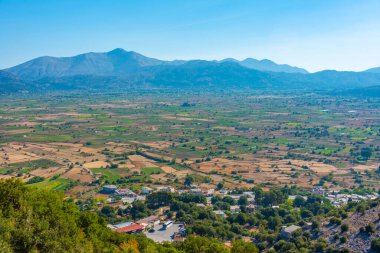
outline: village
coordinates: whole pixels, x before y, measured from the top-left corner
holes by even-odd
[[[345,194],[335,190],[328,190],[321,187],[315,187],[312,192],[319,195],[326,197],[334,206],[339,207],[346,204],[350,201],[354,202],[358,202],[368,200],[374,200],[378,198],[379,198],[379,194],[375,192],[374,192],[370,194],[361,195],[357,194]]]
[[[196,203],[195,206],[211,210],[219,217],[226,218],[231,215],[240,213],[243,209],[245,213],[249,214],[262,207],[255,202],[255,193],[250,191],[244,192],[236,192],[236,190],[220,189],[203,189],[194,184],[187,189],[177,189],[171,186],[149,187],[141,187],[140,193],[136,193],[129,189],[125,188],[121,188],[115,185],[103,185],[101,193],[108,195],[106,204],[121,208],[125,208],[137,201],[145,201],[147,196],[155,192],[163,192],[181,195],[186,194],[205,197],[207,203]],[[144,218],[133,221],[129,221],[113,224],[108,224],[108,228],[115,232],[132,234],[139,233],[143,233],[149,238],[159,243],[166,242],[181,242],[185,240],[186,236],[186,224],[176,220],[175,214],[170,217],[167,215],[170,209],[168,205],[158,209],[154,214]],[[376,200],[380,196],[376,193],[363,195],[355,194],[342,194],[337,191],[329,190],[319,187],[315,187],[310,191],[311,196],[316,195],[323,197],[329,201],[337,208],[350,202],[359,202],[363,200]],[[310,231],[313,226],[311,222],[307,222],[300,226],[296,224],[281,227],[280,236],[283,240],[290,240],[296,231]],[[213,202],[213,198],[223,198],[226,197],[232,199],[234,204],[228,205],[228,208],[221,208]],[[304,196],[289,195],[286,202],[293,202],[297,198],[301,198],[306,201],[308,197]],[[251,237],[244,237],[245,241],[255,242],[255,238]],[[271,205],[272,209],[281,208],[277,205]],[[97,203],[102,207],[103,203]],[[225,245],[228,245],[228,240]]]

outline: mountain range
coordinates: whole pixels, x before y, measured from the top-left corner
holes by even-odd
[[[129,88],[187,88],[191,87],[198,88],[212,87],[225,89],[230,88],[261,88],[292,89],[296,88],[309,89],[337,89],[356,88],[380,85],[380,68],[375,68],[362,72],[323,71],[315,73],[309,73],[304,69],[283,64],[278,64],[267,59],[261,60],[250,58],[241,61],[231,58],[218,61],[193,60],[189,61],[181,60],[168,61],[151,58],[132,51],[126,51],[119,48],[105,53],[86,53],[71,57],[55,57],[45,56],[34,59],[13,67],[0,71],[0,92],[31,91],[73,89],[86,90],[90,89]]]

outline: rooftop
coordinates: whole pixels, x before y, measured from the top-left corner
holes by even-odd
[[[302,228],[296,225],[290,225],[292,226],[285,227],[283,230],[288,233],[292,233],[297,230]]]
[[[115,229],[115,230],[112,231],[122,233],[127,233],[136,231],[144,229],[144,226],[139,224],[134,224],[127,226]]]

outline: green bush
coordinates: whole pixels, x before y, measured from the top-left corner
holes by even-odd
[[[380,252],[380,238],[376,238],[372,240],[371,245],[371,250],[373,250],[375,252]]]
[[[341,232],[343,233],[348,231],[349,227],[349,225],[347,224],[342,224],[341,227]]]
[[[45,178],[38,176],[36,176],[34,177],[29,180],[28,180],[26,184],[32,184],[41,182],[45,180]]]

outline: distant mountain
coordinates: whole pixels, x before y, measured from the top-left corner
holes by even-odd
[[[232,88],[267,89],[307,89],[311,90],[336,89],[352,89],[380,85],[380,73],[372,72],[353,72],[323,71],[309,74],[305,70],[287,65],[279,65],[268,60],[259,61],[249,58],[243,61],[232,59],[226,59],[222,61],[205,61],[201,60],[187,61],[165,61],[147,57],[132,51],[126,51],[122,49],[117,49],[104,53],[88,53],[70,57],[40,57],[0,72],[0,93],[27,90],[31,91],[56,90],[126,89],[131,88],[188,88],[192,87],[201,89],[211,87],[227,89]]]
[[[45,56],[34,59],[5,70],[6,71],[16,75],[25,80],[35,80],[47,77],[60,77],[82,75],[113,76],[124,76],[138,71],[145,67],[164,65],[180,65],[186,63],[186,61],[165,61],[147,57],[138,53],[131,51],[126,51],[123,49],[118,48],[105,53],[86,53],[71,57],[57,57]],[[234,59],[226,59],[221,62],[234,62],[238,63],[242,66],[261,71],[266,71],[292,73],[307,73],[306,70],[284,64],[280,65],[268,60],[257,60],[248,58],[242,61],[238,61]]]
[[[109,88],[193,88],[205,88],[209,87],[224,88],[232,87],[247,88],[262,88],[270,85],[271,74],[254,70],[243,67],[235,63],[220,63],[198,60],[196,61],[190,61],[180,65],[160,65],[143,68],[135,73],[123,76],[96,76],[92,75],[70,76],[65,76],[57,78],[44,78],[37,81],[39,87],[43,87],[46,89],[84,89],[88,88],[92,89]]]
[[[231,58],[228,58],[221,61],[222,62],[233,62],[238,63],[242,66],[253,69],[261,71],[279,72],[290,73],[298,73],[305,74],[309,73],[305,69],[291,66],[286,64],[278,64],[272,61],[267,59],[259,60],[251,58],[246,58],[245,60],[239,61],[235,59]]]
[[[31,86],[26,82],[22,80],[15,75],[5,71],[0,71],[0,93],[6,93],[10,92],[23,91],[32,89],[32,86]]]
[[[293,75],[292,82],[301,85],[305,87],[311,87],[325,89],[332,89],[339,88],[343,89],[350,88],[371,86],[380,85],[380,74],[374,73],[360,72],[344,71],[327,70],[305,75]]]
[[[135,75],[136,80],[144,80],[144,83],[157,87],[208,87],[227,88],[225,87],[254,88],[270,86],[272,78],[271,74],[246,68],[236,63],[230,62],[221,63],[199,60],[194,60],[181,65],[173,66],[157,66],[144,69]]]
[[[335,89],[346,89],[376,85],[380,85],[380,74],[330,71],[324,71],[311,74],[299,74],[268,72],[259,71],[241,66],[240,64],[232,62],[224,62],[222,63],[197,60],[199,61],[190,61],[180,65],[159,65],[142,68],[139,71],[122,76],[101,76],[89,75],[65,76],[57,78],[45,78],[35,81],[38,87],[43,87],[46,89],[106,89],[150,88],[216,88],[227,89],[232,88],[243,89],[307,89],[312,90]]]
[[[120,48],[104,53],[86,53],[71,57],[54,57],[46,56],[37,58],[5,70],[24,79],[33,80],[48,77],[59,77],[81,75],[116,76],[121,76],[138,71],[140,68],[150,66],[169,64],[181,64],[181,61],[175,61],[171,62],[167,61],[163,61],[147,57],[132,51],[126,51]]]
[[[365,72],[372,73],[380,73],[380,67],[374,67],[376,68],[372,68],[365,71]]]

